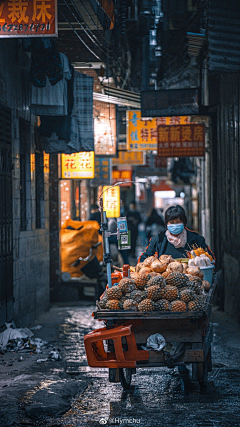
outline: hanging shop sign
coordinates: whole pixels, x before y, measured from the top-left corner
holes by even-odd
[[[205,157],[205,124],[190,124],[188,125],[184,125],[164,126],[162,125],[158,126],[158,156],[165,157]]]
[[[0,38],[15,37],[49,37],[53,36],[57,37],[58,33],[57,4],[57,0],[27,0],[19,1],[7,0],[0,3]]]
[[[114,104],[106,103],[107,102],[94,101],[94,111],[96,111],[97,116],[94,120],[94,150],[96,156],[116,156],[116,108]]]
[[[70,154],[62,154],[62,170],[61,179],[90,179],[94,178],[94,152],[93,151],[89,152],[82,152]]]
[[[142,117],[157,117],[164,116],[187,115],[197,115],[201,114],[200,107],[200,93],[199,88],[189,88],[187,89],[156,90],[154,90],[141,92],[141,109]]]
[[[103,201],[103,210],[107,212],[106,213],[107,218],[116,218],[120,217],[120,187],[118,186],[104,186],[103,189],[103,195],[102,193]]]
[[[100,157],[95,157],[95,176],[93,180],[92,179],[92,184],[100,185],[105,184],[109,184],[110,186],[111,180],[111,160],[110,158]]]
[[[181,125],[190,123],[190,117],[188,116],[159,117],[157,118],[147,120],[143,120],[141,115],[141,111],[133,110],[129,110],[127,113],[127,149],[134,152],[139,151],[153,151],[158,149],[158,138],[157,129],[158,125]]]
[[[112,160],[112,164],[113,166],[118,165],[144,165],[145,163],[145,153],[141,151],[137,152],[131,152],[123,151],[119,151],[118,154],[118,158],[113,158]]]
[[[112,184],[114,184],[118,182],[121,182],[120,186],[132,186],[132,182],[128,182],[131,181],[132,181],[132,170],[113,170],[112,173]]]

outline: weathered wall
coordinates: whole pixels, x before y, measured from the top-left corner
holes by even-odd
[[[13,193],[13,293],[14,300],[13,309],[13,319],[17,325],[27,325],[42,312],[48,309],[49,305],[49,192],[48,184],[49,178],[48,164],[44,168],[44,208],[42,213],[41,228],[36,229],[35,192],[36,185],[35,166],[34,126],[36,118],[29,113],[29,102],[30,92],[29,73],[30,59],[22,50],[20,41],[1,39],[0,44],[0,102],[12,110],[12,133]],[[27,183],[27,200],[26,207],[27,219],[26,231],[21,231],[20,210],[20,188],[19,121],[20,117],[30,122],[30,130],[29,141],[30,153],[28,166],[29,170],[29,179]],[[44,161],[48,163],[48,156],[45,156]]]
[[[240,73],[234,73],[229,75],[213,76],[210,82],[210,104],[212,105],[213,121],[212,137],[213,141],[212,153],[213,157],[213,207],[214,213],[213,218],[213,222],[215,241],[214,247],[217,258],[217,266],[222,269],[224,289],[222,303],[224,310],[240,323],[240,216],[239,212],[240,200],[240,136],[239,132],[240,126]]]

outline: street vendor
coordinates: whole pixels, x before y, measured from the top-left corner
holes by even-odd
[[[153,256],[156,252],[159,258],[162,254],[171,255],[173,259],[180,258],[186,258],[188,252],[195,248],[203,248],[207,252],[215,259],[214,255],[207,245],[203,236],[186,228],[187,220],[185,210],[181,206],[177,205],[168,208],[165,213],[165,223],[166,231],[160,232],[158,235],[151,238],[143,254],[139,258],[137,263],[142,262],[148,257]]]

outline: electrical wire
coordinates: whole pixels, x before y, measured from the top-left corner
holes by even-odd
[[[106,43],[110,46],[111,46],[110,42],[109,41],[106,37],[104,37],[100,30],[98,28],[96,24],[89,13],[83,1],[81,0],[80,0],[83,7],[86,13],[91,21],[93,25],[96,29],[96,30],[101,36]],[[91,31],[89,27],[88,25],[89,31]],[[86,21],[85,22],[86,24]]]
[[[87,35],[93,39],[94,39],[94,41],[92,40],[98,47],[101,50],[106,50],[109,54],[109,50],[106,46],[106,48],[101,44],[99,44],[99,41],[95,34],[93,33],[88,25],[82,16],[80,12],[76,6],[74,1],[72,0],[70,0],[71,3],[77,13],[84,23],[85,27],[85,31]],[[98,29],[99,34],[101,34],[101,38],[102,38],[107,42],[110,47],[109,41],[104,37],[103,37],[103,33],[101,33]],[[88,33],[89,31],[90,35]],[[79,20],[78,22],[80,23]]]
[[[123,66],[122,68],[120,64],[115,50],[111,51],[112,52],[114,56],[110,55],[110,51],[110,50],[107,46],[105,49],[102,45],[100,46],[95,35],[94,35],[84,19],[81,15],[75,4],[73,0],[70,0],[70,1],[78,16],[75,15],[75,14],[71,9],[70,5],[65,1],[67,0],[63,0],[65,5],[68,9],[74,18],[79,24],[85,33],[90,39],[98,48],[102,53],[108,57],[108,61],[109,63],[109,59],[117,65],[124,71]],[[60,9],[60,13],[64,16],[66,20],[69,24],[77,36],[92,53],[94,51],[89,49],[85,43],[76,30]],[[81,2],[82,4],[89,17],[94,24],[94,25],[97,29],[96,25],[87,11],[87,10],[82,1]],[[108,46],[111,46],[110,42],[101,33],[101,37],[107,42]],[[84,25],[80,22],[78,17],[84,22]],[[111,66],[112,72],[113,70],[113,66]],[[100,32],[98,29],[98,33],[100,34]],[[97,55],[93,53],[95,57]],[[85,25],[87,28],[83,27]]]
[[[91,53],[100,61],[102,61],[100,57],[94,52],[93,51],[81,37],[73,26],[70,22],[66,17],[62,11],[60,11],[60,13],[62,16],[70,26],[78,38],[80,40],[90,53]]]
[[[76,21],[80,26],[84,32],[89,38],[92,42],[93,44],[97,45],[98,49],[103,53],[106,54],[103,48],[100,47],[100,46],[95,40],[88,32],[84,27],[80,21],[76,16],[75,14],[71,9],[69,5],[66,0],[63,0],[66,6]],[[70,0],[72,4],[72,5],[76,10],[76,6],[73,4],[72,0]],[[81,18],[82,20],[82,17]]]

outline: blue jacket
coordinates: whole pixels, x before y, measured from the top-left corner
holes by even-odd
[[[158,234],[158,235],[151,238],[149,244],[146,248],[144,253],[139,257],[138,262],[143,262],[147,257],[152,256],[157,252],[159,257],[164,254],[167,246],[168,241],[164,231]],[[194,248],[193,245],[197,246],[195,247],[200,247],[204,249],[215,259],[213,252],[210,250],[205,241],[204,237],[195,232],[192,231],[186,228],[187,234],[187,245],[189,246],[189,250]]]

